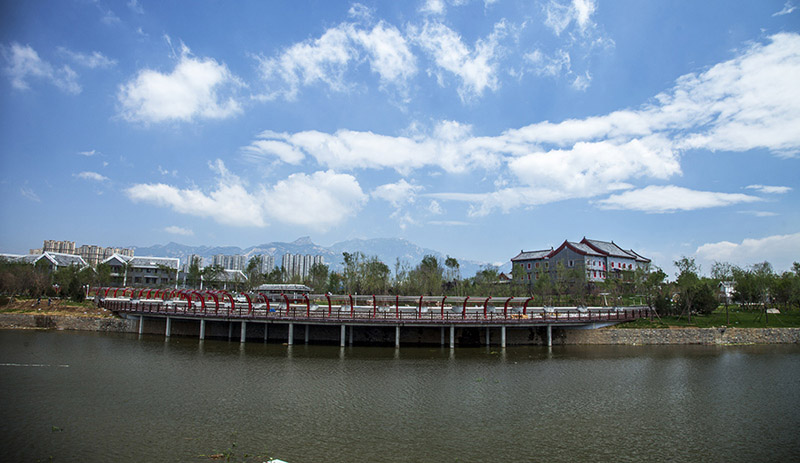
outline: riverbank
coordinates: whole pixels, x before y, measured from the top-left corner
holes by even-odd
[[[640,329],[634,328],[618,328],[611,327],[596,330],[553,328],[553,345],[689,345],[693,344],[708,345],[781,344],[800,344],[800,328],[735,328],[729,327],[705,328]],[[0,313],[0,328],[9,329],[46,329],[130,333],[138,333],[138,321],[134,319],[124,319],[111,316],[81,316],[54,314]],[[545,339],[537,332],[525,344],[543,344]]]

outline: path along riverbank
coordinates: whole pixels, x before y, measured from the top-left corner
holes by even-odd
[[[800,343],[800,328],[736,328],[726,327],[704,328],[627,329],[609,327],[600,329],[575,329],[553,328],[553,345],[689,345],[693,344],[710,345],[777,344],[785,344]],[[101,317],[19,313],[1,313],[0,318],[0,329],[44,329],[131,333],[138,333],[138,321],[134,319],[125,319],[107,316]],[[536,335],[527,344],[540,344],[542,339]]]

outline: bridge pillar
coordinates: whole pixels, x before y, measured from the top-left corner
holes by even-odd
[[[552,346],[552,325],[547,324],[547,346],[550,347]]]
[[[165,337],[169,338],[171,334],[171,319],[170,317],[166,317],[166,324]]]
[[[400,327],[401,326],[397,325],[395,327],[395,348],[399,348],[400,346]]]
[[[246,340],[246,326],[247,322],[242,320],[241,324],[240,339],[240,343],[244,343]]]
[[[304,340],[305,344],[308,344],[309,342],[309,329],[310,325],[306,324],[305,327],[305,336]]]
[[[341,330],[340,337],[340,347],[345,347],[345,325],[341,325],[341,327],[340,332]]]
[[[293,340],[294,336],[293,329],[293,323],[289,323],[288,326],[288,345],[293,345]]]
[[[232,338],[232,322],[229,322],[228,339],[229,342]]]
[[[490,328],[488,327],[486,327],[486,336],[485,334],[486,341],[486,345],[489,346],[490,344]]]
[[[264,323],[264,342],[267,342],[268,340],[268,329],[269,325],[268,323]]]
[[[506,326],[504,325],[502,326],[501,327],[501,346],[502,348],[506,348]]]
[[[143,315],[140,315],[139,320],[138,334],[141,335],[143,334],[143,323],[144,319]]]
[[[455,329],[454,325],[450,325],[450,344],[449,342],[450,349],[454,349],[455,345]]]
[[[200,322],[200,332],[199,339],[204,341],[205,337],[206,320],[201,318]]]
[[[445,328],[443,325],[441,328],[441,346],[444,346],[445,344]]]

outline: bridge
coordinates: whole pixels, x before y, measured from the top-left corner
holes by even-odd
[[[394,347],[400,347],[401,328],[440,329],[440,344],[445,345],[445,331],[449,329],[449,346],[455,348],[455,329],[484,329],[483,343],[490,344],[492,331],[499,331],[501,347],[506,347],[508,330],[523,328],[546,329],[547,345],[552,345],[552,327],[580,329],[596,328],[650,316],[648,307],[555,307],[534,305],[534,297],[500,297],[307,294],[303,293],[278,294],[234,292],[221,290],[163,289],[141,288],[92,288],[96,302],[111,311],[127,318],[138,318],[140,335],[144,332],[145,323],[164,323],[164,336],[172,336],[174,323],[181,323],[184,331],[197,331],[200,339],[205,339],[207,328],[212,326],[219,337],[221,326],[227,326],[229,340],[233,335],[233,325],[238,324],[240,342],[253,337],[256,330],[267,342],[270,332],[293,345],[296,327],[305,327],[305,343],[309,342],[311,326],[325,340],[330,341],[331,329],[339,329],[338,342],[343,347],[346,343],[346,329],[350,330],[350,344],[354,343],[354,329],[394,330]],[[326,327],[325,334],[317,327]]]

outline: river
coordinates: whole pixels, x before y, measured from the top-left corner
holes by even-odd
[[[3,461],[203,462],[225,453],[231,461],[266,461],[269,456],[293,463],[310,462],[719,461],[800,461],[800,346],[584,346],[485,348],[404,347],[400,348],[316,346],[246,343],[106,333],[0,330],[0,453]]]

